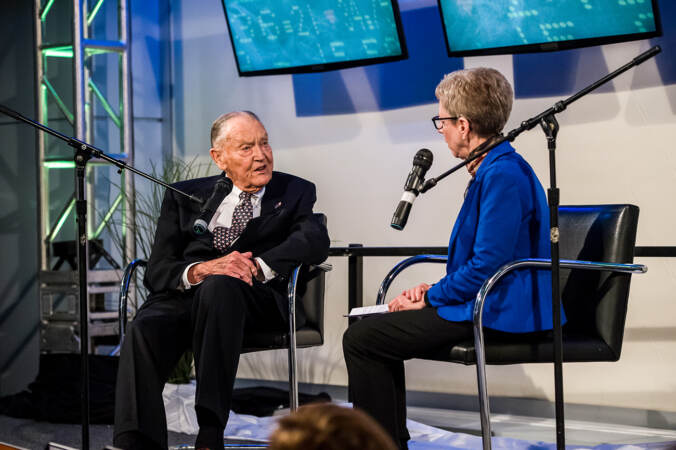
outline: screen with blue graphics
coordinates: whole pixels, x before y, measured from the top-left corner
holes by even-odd
[[[449,55],[496,54],[555,50],[654,37],[661,34],[656,0],[439,0]]]
[[[224,7],[234,51],[240,75],[257,75],[261,74],[313,72],[407,58],[406,49],[396,0],[223,0]]]

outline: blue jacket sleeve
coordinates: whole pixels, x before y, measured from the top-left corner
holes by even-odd
[[[528,198],[523,189],[523,175],[510,164],[497,162],[493,164],[485,174],[479,187],[478,222],[475,230],[458,229],[456,240],[462,235],[475,235],[469,259],[450,272],[428,291],[428,299],[431,306],[439,306],[463,303],[473,299],[484,281],[500,267],[514,258],[520,226],[524,223],[531,208],[527,204]],[[472,221],[466,219],[462,227],[472,226]]]

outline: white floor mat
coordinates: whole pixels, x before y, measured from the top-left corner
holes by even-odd
[[[407,424],[411,438],[409,445],[410,450],[443,450],[458,449],[467,450],[482,449],[481,437],[468,434],[451,432],[409,420]],[[195,383],[179,385],[166,384],[163,394],[167,418],[168,430],[195,435],[198,429],[194,406]],[[265,442],[274,429],[276,421],[280,416],[264,417],[237,414],[231,411],[224,437],[231,439],[245,439],[254,442]],[[498,436],[492,438],[492,448],[498,450],[554,450],[557,446],[552,443],[538,442]],[[600,450],[676,450],[676,441],[645,444],[603,444],[591,447],[566,445],[567,450],[585,450],[589,449]]]

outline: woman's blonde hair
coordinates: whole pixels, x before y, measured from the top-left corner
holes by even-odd
[[[506,78],[497,70],[489,68],[472,68],[451,72],[445,76],[436,88],[435,95],[447,112],[453,117],[462,116],[469,120],[473,131],[481,137],[488,137],[501,132],[510,115],[513,101],[513,90]]]

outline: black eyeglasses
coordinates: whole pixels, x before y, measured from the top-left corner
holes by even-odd
[[[454,116],[456,117],[439,117],[438,115],[433,117],[431,119],[436,130],[440,130],[443,126],[443,121],[446,120],[456,120],[460,117]]]

